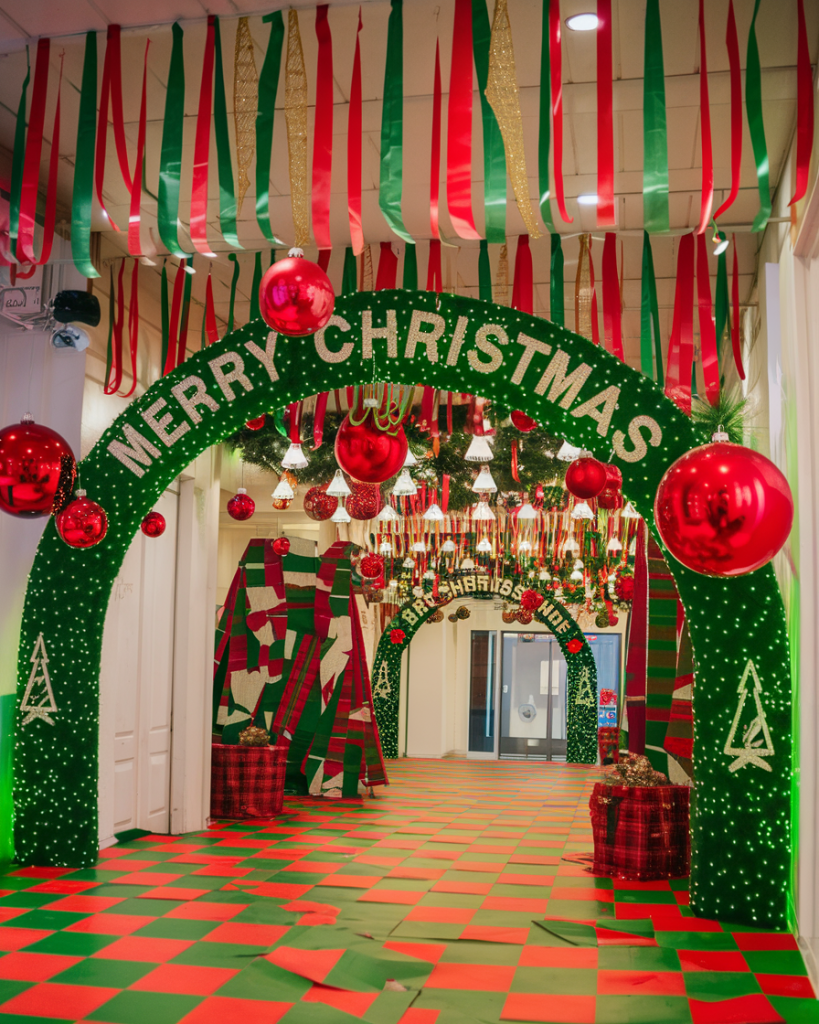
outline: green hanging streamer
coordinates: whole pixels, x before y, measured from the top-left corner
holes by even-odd
[[[404,257],[403,276],[402,287],[406,290],[418,290],[418,272],[416,247],[415,243],[407,243]]]
[[[250,321],[261,318],[260,305],[260,299],[259,295],[262,277],[262,255],[260,251],[255,253],[255,259],[250,300]]]
[[[192,274],[185,272],[185,279],[183,289],[183,296],[179,330],[179,340],[180,348],[184,342],[185,346],[178,355],[177,364],[180,365],[185,360],[186,356],[187,328],[188,328],[192,286]],[[185,259],[185,266],[192,266],[192,257]]]
[[[644,218],[644,228],[651,233],[669,232],[669,183],[667,126],[662,39],[659,5],[659,0],[648,0],[645,22],[644,81],[643,118],[644,144],[643,196]]]
[[[662,386],[664,380],[658,304],[653,258],[649,233],[644,230],[642,262],[641,297],[641,331],[640,335],[641,369],[644,375],[655,380]]]
[[[230,253],[227,258],[234,263],[233,273],[230,287],[229,306],[227,333],[234,331],[234,317],[235,301],[237,286],[240,274],[240,267],[236,253]]]
[[[231,148],[228,123],[223,64],[221,46],[219,17],[214,17],[215,41],[214,62],[215,66],[213,104],[213,118],[216,143],[220,201],[220,228],[225,241],[234,248],[242,248],[238,240],[236,221],[237,206],[234,188],[234,181],[231,158]]]
[[[379,206],[388,224],[394,233],[410,244],[413,240],[403,224],[401,208],[403,183],[403,35],[402,0],[391,0],[391,10],[388,23],[387,48],[382,113]]]
[[[472,0],[473,53],[478,83],[482,114],[484,160],[484,185],[485,237],[488,242],[503,244],[506,240],[507,175],[504,143],[497,120],[485,93],[488,79],[491,27],[486,0]]]
[[[727,344],[730,349],[729,292],[727,270],[727,254],[724,250],[718,256],[718,264],[715,299],[715,318],[718,364],[722,373],[725,364],[722,347],[727,337]]]
[[[113,263],[109,265],[109,318],[107,344],[106,366],[104,382],[104,388],[106,394],[111,377],[111,372],[113,357],[113,337],[115,317],[115,301],[114,280]]]
[[[96,278],[100,276],[91,260],[90,243],[96,133],[97,46],[96,32],[87,32],[81,87],[72,204],[71,246],[74,263],[79,273],[88,278]]]
[[[271,25],[267,49],[258,82],[258,107],[256,121],[256,211],[257,221],[266,240],[273,245],[284,245],[272,230],[269,213],[270,172],[275,109],[280,71],[284,37],[284,24],[282,12],[276,11],[264,16],[262,21]]]
[[[167,271],[166,264],[163,262],[161,274],[161,327],[162,347],[161,368],[167,366],[167,359],[170,331],[170,322],[169,303]]]
[[[167,87],[160,158],[157,215],[159,234],[164,244],[172,254],[180,258],[190,255],[181,249],[178,239],[178,220],[184,120],[185,84],[183,45],[183,30],[177,22],[172,25],[172,48]],[[96,88],[96,74],[93,87]]]
[[[550,0],[543,0],[542,9],[541,57],[540,80],[538,159],[539,202],[542,219],[548,230],[554,234],[555,228],[550,205],[550,189],[549,162],[551,139],[550,51],[549,20]]]
[[[345,254],[343,270],[341,294],[344,295],[352,294],[357,292],[357,265],[355,255],[351,246],[345,247]]]
[[[285,409],[282,408],[275,411],[273,414],[274,425],[279,434],[283,437],[289,439],[289,432],[284,420]]]
[[[755,30],[755,24],[761,0],[756,0],[748,38],[746,65],[746,110],[757,172],[760,208],[753,222],[752,231],[756,232],[764,230],[771,215],[772,209],[769,181],[769,161],[764,129],[761,89],[761,72],[758,45]]]
[[[27,72],[23,83],[21,97],[18,107],[14,139],[10,190],[9,211],[9,240],[10,254],[14,257],[19,228],[19,220],[26,137],[26,99],[30,76],[29,50],[27,46],[26,50],[27,60]]]
[[[551,237],[550,295],[550,320],[562,327],[565,326],[564,287],[564,259],[560,235],[552,232]]]
[[[480,240],[480,246],[478,270],[479,274],[479,298],[484,301],[493,302],[491,268],[488,250],[488,240]]]

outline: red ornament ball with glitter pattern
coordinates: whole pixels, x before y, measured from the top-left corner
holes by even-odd
[[[13,516],[31,518],[44,516],[58,512],[68,504],[71,499],[76,472],[75,458],[70,447],[63,437],[53,430],[34,422],[29,415],[18,424],[12,424],[0,430],[0,509]]]
[[[369,415],[360,423],[352,424],[348,415],[343,420],[336,435],[335,454],[339,466],[356,481],[367,483],[382,483],[399,473],[406,459],[408,444],[403,428],[399,427],[396,433],[391,433],[378,428]]]
[[[565,484],[570,493],[581,500],[586,500],[596,497],[606,485],[607,479],[606,466],[598,460],[588,455],[577,459],[569,465],[566,471]]]
[[[382,509],[383,503],[379,484],[362,483],[354,479],[350,484],[352,493],[348,498],[345,506],[351,518],[361,521],[373,520]]]
[[[145,516],[140,527],[143,534],[150,538],[156,538],[162,535],[166,528],[166,521],[164,516],[160,512],[152,511]]]
[[[227,502],[227,510],[229,515],[235,520],[240,521],[244,521],[250,518],[255,512],[255,501],[249,496],[244,488],[240,488],[235,496]]]
[[[106,535],[108,527],[107,515],[99,504],[86,498],[84,491],[79,490],[75,499],[66,506],[55,518],[55,525],[60,536],[70,547],[83,549],[92,547],[101,542]]]
[[[319,522],[329,520],[335,512],[338,506],[338,498],[326,493],[329,483],[312,487],[304,494],[303,505],[304,510],[310,519]]]
[[[301,337],[313,334],[327,325],[334,307],[334,292],[328,276],[317,264],[305,259],[300,249],[291,249],[287,257],[272,264],[262,279],[259,292],[260,311],[266,323],[274,330],[288,336]]]
[[[359,573],[364,579],[371,580],[377,579],[382,574],[384,565],[383,560],[380,556],[374,553],[368,553],[362,557],[359,563]]]

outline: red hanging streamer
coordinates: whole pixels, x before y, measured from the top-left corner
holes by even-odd
[[[97,144],[95,164],[95,176],[97,197],[103,213],[106,219],[116,231],[120,230],[107,213],[103,199],[103,191],[107,138],[108,112],[110,103],[116,149],[122,178],[130,195],[133,185],[127,158],[127,148],[125,136],[122,94],[121,41],[121,27],[117,25],[109,25],[107,32],[107,42],[104,62],[97,134]]]
[[[333,63],[332,40],[328,19],[328,4],[322,4],[316,7],[316,33],[318,44],[316,93],[312,174],[312,224],[315,241],[319,250],[330,249],[332,245],[329,220],[330,208],[333,130]]]
[[[455,0],[455,5],[448,113],[447,138],[447,203],[450,219],[457,236],[466,239],[477,239],[481,237],[474,224],[471,195],[473,76],[473,48],[471,0]]]
[[[714,219],[718,220],[734,202],[738,194],[740,184],[743,124],[741,70],[737,30],[733,5],[733,0],[729,0],[726,36],[726,44],[729,61],[729,68],[731,103],[731,189],[729,195],[714,214]]]
[[[207,344],[210,345],[219,340],[218,328],[216,320],[211,271],[209,265],[206,289],[205,320],[205,329]]]
[[[562,100],[562,62],[560,6],[559,0],[550,0],[549,9],[549,35],[553,149],[553,166],[555,186],[555,197],[561,217],[566,223],[572,223],[574,219],[567,214],[565,202],[563,171],[563,123]]]
[[[511,472],[513,479],[520,484],[518,461],[518,443],[517,439],[513,439],[511,446]]]
[[[743,365],[740,338],[740,314],[739,289],[738,260],[735,235],[732,236],[733,260],[732,297],[732,311],[731,334],[733,357],[740,379],[745,381],[745,373]]]
[[[430,241],[430,246],[426,290],[440,293],[442,289],[441,243],[439,239],[435,238]]]
[[[331,248],[326,248],[324,249],[320,249],[318,253],[318,258],[317,262],[320,268],[326,272],[329,265],[331,254]]]
[[[615,226],[614,192],[613,92],[611,0],[597,0],[597,128],[598,150],[597,227]]]
[[[353,68],[350,91],[350,103],[348,117],[347,173],[348,205],[348,215],[352,247],[355,255],[359,256],[364,248],[364,239],[362,225],[362,83],[360,37],[362,26],[361,7],[359,12]]]
[[[441,118],[442,94],[439,41],[436,39],[436,49],[434,79],[431,148],[430,185],[430,216],[431,234],[434,239],[439,238],[439,210],[441,143]]]
[[[518,238],[514,272],[511,304],[513,308],[533,315],[533,268],[532,257],[528,235],[524,234]]]
[[[699,0],[700,83],[701,157],[702,169],[701,211],[697,234],[704,234],[709,222],[713,203],[713,161],[707,67],[705,26],[704,15],[704,0]]]
[[[51,151],[50,156],[41,255],[32,262],[36,265],[43,265],[48,263],[52,252],[55,229],[61,119],[61,85],[63,69],[63,58],[61,54],[56,106],[51,141]],[[31,243],[29,251],[33,257],[33,225],[30,239],[26,235],[26,244]],[[23,235],[22,210],[21,213],[19,242],[22,242]],[[31,277],[35,269],[34,265],[27,274],[18,276]],[[8,243],[8,228],[6,227],[4,237],[6,246]],[[0,257],[0,265],[10,265]]]
[[[215,17],[209,14],[205,50],[203,61],[194,150],[190,220],[190,234],[192,243],[197,251],[210,258],[214,258],[215,254],[211,252],[207,237],[207,216],[209,167],[215,40]]]
[[[133,260],[131,283],[131,295],[128,320],[132,383],[129,391],[125,392],[122,397],[129,397],[134,393],[137,383],[137,359],[139,324],[139,299],[138,284],[139,260]]]
[[[323,392],[318,394],[316,402],[313,425],[313,450],[320,448],[323,442],[323,435],[325,418],[329,395],[329,392]]]
[[[112,358],[109,378],[104,387],[104,395],[110,395],[115,394],[121,385],[123,370],[122,360],[123,356],[124,301],[124,291],[123,278],[125,261],[121,260],[117,284],[117,307],[116,316],[113,328],[112,351]],[[114,302],[114,296],[110,295],[110,301]]]
[[[184,362],[186,357],[188,328],[189,324],[190,302],[190,298],[189,294],[186,296],[183,290],[183,299],[180,324],[176,365],[178,367]],[[192,262],[192,258],[186,261],[186,266],[190,266]]]
[[[715,323],[712,317],[712,301],[706,237],[703,233],[697,235],[697,295],[701,358],[707,401],[714,406],[719,399],[720,379]]]
[[[675,299],[672,329],[669,343],[665,387],[665,394],[675,402],[681,410],[690,415],[691,409],[691,382],[693,359],[693,298],[694,276],[694,235],[690,233],[681,237],[678,253]]]
[[[136,160],[131,190],[128,235],[128,245],[129,253],[133,256],[141,255],[140,223],[141,217],[140,213],[143,166],[146,138],[147,72],[147,63],[150,40],[147,40],[145,49],[142,90],[139,123]]]
[[[589,236],[588,252],[589,258],[590,283],[591,297],[591,314],[592,340],[595,345],[600,345],[598,307],[595,280],[594,266],[592,252],[592,237]]]
[[[605,236],[602,263],[603,311],[605,348],[624,362],[624,355],[622,337],[622,314],[620,284],[617,265],[616,235],[608,231]]]
[[[288,408],[289,420],[289,437],[291,444],[301,444],[301,409],[302,407],[300,402],[294,402],[289,404]]]
[[[33,249],[36,211],[49,70],[50,39],[40,39],[38,44],[26,142],[20,195],[17,257],[20,263],[35,263],[36,259]]]
[[[789,205],[793,205],[805,196],[807,190],[811,155],[813,146],[814,128],[814,96],[813,77],[807,35],[803,0],[797,0],[798,10],[797,75],[797,136],[796,159],[796,185],[794,194]]]
[[[172,296],[169,330],[169,339],[165,365],[163,369],[163,377],[175,368],[177,356],[177,342],[183,290],[183,286],[185,274],[184,263],[181,263],[177,269]]]
[[[396,289],[397,283],[398,259],[390,242],[381,241],[380,246],[380,254],[375,286],[375,290]]]

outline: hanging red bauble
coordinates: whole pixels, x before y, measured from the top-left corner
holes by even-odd
[[[519,623],[529,625],[533,620],[533,611],[521,608],[517,613],[516,619]]]
[[[369,414],[361,423],[352,424],[348,415],[343,420],[336,435],[335,444],[335,456],[340,467],[355,480],[367,483],[382,483],[398,473],[404,465],[408,448],[407,440],[403,428],[399,426],[394,433],[379,429]]]
[[[769,459],[755,450],[720,439],[689,451],[675,462],[662,479],[655,501],[655,520],[663,542],[675,558],[688,568],[707,575],[729,577],[748,574],[767,564],[783,546],[791,530],[794,512],[792,495],[785,477]]]
[[[632,602],[634,595],[634,576],[632,571],[628,568],[624,566],[619,566],[615,573],[614,591],[618,600],[622,602]]]
[[[522,433],[527,433],[537,428],[538,425],[536,421],[521,411],[515,410],[510,413],[510,418],[515,428]]]
[[[369,553],[362,557],[359,563],[359,572],[363,579],[373,580],[378,578],[383,573],[383,559],[378,555],[374,553]]]
[[[280,511],[287,510],[290,506],[293,500],[289,498],[273,498],[271,503],[274,510]]]
[[[609,463],[605,465],[606,475],[606,482],[604,488],[597,496],[597,502],[599,508],[611,511],[622,508],[624,504],[622,492],[622,475],[620,470],[615,466]]]
[[[379,485],[359,482],[353,479],[350,484],[352,493],[347,499],[346,508],[351,517],[356,520],[365,521],[375,518],[384,506]]]
[[[77,490],[77,497],[55,516],[55,524],[60,537],[70,546],[76,548],[88,548],[94,546],[103,540],[107,532],[108,526],[107,516],[103,508],[97,503],[86,498],[86,491]]]
[[[163,515],[157,511],[152,511],[145,516],[140,527],[144,535],[151,538],[156,538],[162,535],[166,528],[166,521]]]
[[[235,520],[240,521],[244,521],[250,518],[255,512],[255,501],[249,496],[244,488],[239,488],[236,495],[227,502],[227,510],[230,516]]]
[[[259,296],[261,316],[272,329],[288,336],[300,337],[313,334],[328,324],[334,305],[334,292],[328,276],[318,265],[304,258],[302,249],[291,249],[287,257],[272,264],[262,279]]]
[[[326,493],[329,483],[309,488],[303,498],[303,508],[309,518],[315,521],[325,521],[330,519],[338,507],[338,498]]]
[[[544,602],[544,596],[532,589],[528,589],[523,592],[520,601],[521,608],[527,611],[533,612],[539,608]]]
[[[590,456],[584,456],[573,461],[566,470],[565,483],[567,490],[576,497],[583,500],[587,500],[596,497],[605,487],[607,480],[605,464]]]
[[[282,557],[288,554],[290,550],[291,544],[290,540],[286,537],[279,537],[274,540],[272,546],[274,553]]]
[[[0,430],[0,509],[11,515],[30,518],[43,516],[58,512],[70,502],[76,473],[76,464],[71,448],[61,435],[47,427],[35,423],[30,415],[26,414],[19,424],[10,425]]]
[[[263,413],[258,417],[247,421],[245,425],[247,428],[253,431],[258,431],[264,427],[266,418],[266,414]]]

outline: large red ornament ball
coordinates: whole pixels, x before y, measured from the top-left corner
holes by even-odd
[[[374,519],[382,509],[383,505],[379,484],[362,483],[353,479],[350,484],[352,493],[347,499],[346,508],[352,519],[363,521]]]
[[[300,337],[313,334],[328,324],[334,307],[334,292],[328,276],[318,265],[304,258],[300,249],[290,250],[288,257],[272,264],[262,279],[259,298],[262,317],[271,328],[287,336]]]
[[[77,490],[77,497],[55,516],[55,523],[58,533],[65,543],[72,547],[82,549],[92,547],[102,541],[107,533],[108,525],[107,515],[101,506],[85,497],[85,491]]]
[[[568,466],[565,477],[565,484],[570,493],[579,499],[586,500],[596,497],[607,484],[606,465],[591,456],[585,456],[577,459]]]
[[[229,515],[235,520],[240,521],[244,521],[250,518],[255,512],[255,502],[246,492],[245,488],[240,488],[235,496],[227,502],[227,510]]]
[[[35,423],[28,414],[19,424],[13,424],[0,430],[0,509],[11,515],[30,518],[43,516],[58,512],[70,502],[76,473],[76,464],[71,448],[62,436],[49,428]]]
[[[398,473],[404,465],[408,448],[407,440],[403,428],[399,427],[396,434],[380,430],[369,415],[359,424],[350,423],[349,414],[343,420],[336,435],[335,446],[335,456],[340,467],[355,480],[367,483],[382,483]]]
[[[374,553],[369,553],[362,557],[359,563],[359,572],[363,579],[374,580],[379,578],[383,571],[383,559],[378,555]]]
[[[274,540],[272,546],[273,552],[281,557],[283,557],[288,554],[290,550],[291,544],[290,540],[286,537],[279,537]]]
[[[608,462],[605,466],[606,474],[606,483],[603,489],[597,496],[597,502],[599,508],[611,511],[622,508],[624,504],[622,492],[622,475],[620,469]]]
[[[303,507],[309,518],[315,521],[325,521],[330,519],[338,507],[338,498],[326,493],[329,483],[312,487],[304,494]]]
[[[628,568],[622,566],[617,569],[615,574],[614,591],[617,598],[620,602],[632,602],[634,597],[635,581],[632,571]]]
[[[527,589],[522,594],[520,602],[521,608],[532,613],[539,608],[544,602],[544,597],[539,593],[531,589]]]
[[[152,511],[146,515],[142,522],[140,527],[143,534],[150,538],[156,538],[162,535],[166,528],[166,521],[164,516],[160,512]]]
[[[514,427],[522,433],[527,433],[533,430],[538,426],[537,421],[527,415],[519,410],[515,410],[510,413],[510,418]]]
[[[785,477],[768,458],[749,448],[721,440],[694,449],[677,460],[663,476],[655,501],[655,520],[662,539],[672,555],[686,567],[703,574],[721,577],[730,577],[748,574],[767,564],[783,546],[791,530],[794,512],[792,495]]]

